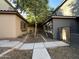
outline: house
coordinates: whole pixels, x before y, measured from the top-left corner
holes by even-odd
[[[48,32],[52,37],[53,35],[53,39],[57,39],[66,40],[68,42],[73,36],[73,39],[77,39],[76,40],[78,39],[74,37],[77,37],[79,36],[79,34],[78,36],[79,30],[79,25],[78,27],[79,23],[79,19],[78,21],[79,16],[78,18],[79,12],[78,13],[79,9],[78,6],[79,8],[78,4],[79,6],[78,0],[66,0],[58,7],[57,7],[55,11],[54,11],[52,16],[42,24],[45,32],[47,36]],[[51,29],[52,27],[52,31]]]
[[[10,3],[6,0],[0,0],[0,39],[3,38],[16,38],[20,36],[22,36],[22,35],[27,33],[27,29],[28,23],[24,17],[23,18],[21,14],[20,16],[20,14]]]
[[[59,9],[58,7],[54,13],[58,16],[79,16],[79,0],[65,0],[64,3],[59,6]]]

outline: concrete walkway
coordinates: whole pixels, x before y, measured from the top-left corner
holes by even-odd
[[[61,41],[54,41],[52,42],[46,42],[34,43],[24,43],[19,49],[19,50],[23,50],[32,49],[45,48],[54,48],[64,46],[68,46],[70,45],[66,43]],[[5,40],[1,40],[0,43],[0,47],[12,47],[16,45],[18,43],[23,43],[19,41],[13,41]],[[18,48],[17,46],[16,48],[17,50]]]
[[[51,58],[47,50],[46,49],[46,48],[39,49],[38,47],[38,49],[34,49],[33,52],[33,54],[32,59],[51,59]]]
[[[9,47],[13,49],[10,49],[6,51],[1,54],[0,55],[1,57],[9,52],[10,52],[14,49],[13,48],[15,49],[22,50],[33,50],[33,52],[32,59],[51,59],[51,58],[47,50],[47,48],[54,48],[64,46],[68,46],[70,45],[66,43],[61,41],[57,41],[47,42],[45,38],[41,35],[40,34],[41,38],[39,39],[44,38],[42,40],[44,41],[42,42],[38,43],[40,42],[36,43],[24,43],[27,39],[28,36],[26,36],[24,40],[22,41],[24,42],[19,41],[15,41],[5,40],[0,40],[0,47]]]
[[[32,59],[51,59],[49,54],[46,48],[54,48],[64,46],[68,46],[70,45],[61,41],[55,41],[51,42],[47,42],[33,43],[24,43],[19,49],[17,45],[16,49],[23,50],[29,50],[33,49],[33,54]],[[14,47],[17,43],[21,43],[23,42],[17,41],[13,41],[5,40],[1,40],[0,43],[0,47]]]

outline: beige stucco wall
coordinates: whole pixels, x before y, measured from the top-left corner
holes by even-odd
[[[10,15],[4,14],[0,14],[0,38],[11,38],[16,37],[15,26],[16,26],[15,23],[15,18],[16,20],[15,15]]]
[[[27,31],[29,33],[34,33],[35,32],[35,28],[31,26],[28,26]]]
[[[14,14],[0,14],[0,38],[15,38],[21,35],[26,33],[26,31],[24,32],[21,31],[21,21],[23,21],[20,17]],[[11,10],[9,11],[15,10],[4,0],[0,0],[0,10]]]
[[[53,28],[54,38],[58,38],[57,37],[58,28],[63,27],[67,27],[65,26],[70,27],[71,27],[74,32],[76,25],[76,24],[75,20],[71,19],[73,20],[69,19],[53,19]]]
[[[15,38],[22,35],[26,33],[28,31],[22,32],[21,29],[21,21],[24,21],[16,15],[10,14],[0,14],[0,38]],[[27,29],[26,28],[26,30],[27,30]]]
[[[0,10],[15,10],[6,2],[4,1],[6,0],[0,0]]]
[[[57,12],[56,10],[57,15],[58,15],[71,16],[79,16],[79,0],[67,0],[67,3],[66,1],[62,7],[60,7],[60,8]]]
[[[27,29],[26,27],[26,31],[22,31],[21,28],[21,21],[25,22],[26,23],[26,22],[22,20],[22,19],[17,16],[16,17],[16,36],[20,36],[27,33]],[[28,24],[26,24],[26,25],[27,25]]]

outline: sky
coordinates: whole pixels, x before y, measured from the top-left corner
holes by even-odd
[[[48,3],[49,6],[54,8],[54,9],[64,1],[62,0],[49,0],[49,5]]]
[[[49,6],[54,8],[54,9],[59,5],[61,4],[63,0],[48,0],[49,2],[48,6],[49,4]],[[9,1],[10,1],[11,0],[9,0]],[[13,1],[14,0],[12,0],[12,1]]]
[[[49,4],[48,5],[53,8],[55,9],[64,1],[62,0],[48,0],[49,2]],[[15,5],[11,2],[14,7]],[[24,16],[27,15],[23,13]],[[9,0],[9,1],[10,1],[11,0]]]

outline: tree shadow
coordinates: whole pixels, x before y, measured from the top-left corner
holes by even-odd
[[[64,15],[62,11],[62,9],[60,9],[55,13],[59,16],[63,16]]]
[[[73,15],[68,15],[71,16],[79,16],[79,0],[74,0],[76,1],[72,1],[72,2],[68,4],[68,8],[69,7],[71,11],[69,12]],[[63,9],[61,9],[62,5],[56,12],[57,15],[60,16],[64,16]],[[69,2],[70,2],[70,1],[69,0]],[[66,14],[66,11],[65,12]]]
[[[75,3],[73,5],[73,1],[69,6],[71,7],[71,11],[73,15],[74,16],[78,16],[79,14],[79,0],[75,0]]]

